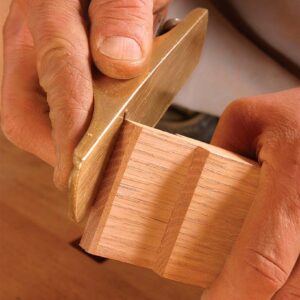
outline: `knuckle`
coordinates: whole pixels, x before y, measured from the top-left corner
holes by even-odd
[[[229,114],[232,116],[240,116],[243,118],[247,118],[247,119],[252,117],[253,113],[257,108],[258,103],[254,100],[256,99],[246,98],[241,98],[234,101],[229,105],[225,111],[225,113]]]
[[[36,21],[40,22],[44,25],[46,24],[50,25],[57,24],[64,24],[60,23],[81,12],[82,7],[80,2],[84,1],[72,0],[64,1],[60,1],[59,6],[58,6],[56,1],[32,0],[16,0],[25,2],[30,10],[34,13],[42,17]],[[56,13],[59,12],[60,16],[65,18],[60,20],[54,17],[53,13]]]
[[[234,101],[228,105],[221,117],[222,121],[227,124],[231,124],[231,128],[241,128],[245,133],[247,132],[251,133],[255,130],[258,125],[255,121],[255,113],[257,105],[256,101],[250,98],[242,98]]]
[[[278,103],[269,96],[256,96],[258,97],[243,98],[233,101],[226,109],[223,116],[232,123],[243,126],[256,133],[259,137],[259,142],[270,149],[270,150],[275,151],[283,147],[292,146],[299,154],[300,144],[300,127],[299,110],[297,104],[292,101],[287,104]],[[300,155],[298,155],[298,161],[300,161]]]
[[[38,53],[38,71],[48,68],[46,67],[57,66],[57,63],[61,62],[61,63],[69,61],[69,58],[75,53],[74,48],[74,47],[69,41],[65,39],[52,37],[51,39],[47,40],[47,41],[46,43],[45,41],[43,46]]]
[[[74,69],[67,64],[63,73],[52,80],[54,84],[47,79],[48,83],[43,85],[46,87],[54,86],[48,94],[47,97],[47,101],[49,105],[51,110],[59,113],[60,114],[64,112],[69,114],[75,115],[75,113],[88,114],[92,108],[93,98],[93,93],[91,80],[83,76],[76,68]],[[67,78],[62,78],[68,76],[62,76],[67,72],[73,73]],[[78,89],[78,85],[80,88]]]
[[[91,76],[88,64],[86,59],[82,64],[82,60],[74,50],[73,45],[66,41],[61,39],[57,39],[42,51],[39,58],[38,69],[40,84],[47,93],[47,100],[51,110],[60,114],[63,112],[72,114],[73,116],[75,112],[81,113],[85,113],[90,110],[93,98],[92,93],[92,83]]]
[[[85,108],[79,103],[76,104],[76,100],[70,100],[69,96],[67,100],[61,99],[61,101],[54,103],[54,104],[51,108],[49,113],[49,117],[53,125],[54,124],[58,124],[57,122],[59,119],[61,123],[63,120],[63,122],[65,129],[68,132],[72,132],[74,128],[78,128],[78,124],[85,123],[89,116],[90,112],[89,110]]]
[[[254,249],[249,249],[245,256],[245,263],[251,275],[251,272],[254,276],[252,277],[257,279],[260,283],[265,288],[274,292],[279,290],[285,283],[289,277],[289,273],[282,267],[278,263],[275,258],[272,258]]]
[[[92,19],[104,20],[111,20],[115,22],[125,22],[123,21],[132,22],[143,23],[147,20],[149,15],[152,14],[152,1],[142,0],[121,0],[111,1],[101,0],[92,2],[89,8],[89,14]]]
[[[40,51],[38,59],[38,65],[37,67],[40,81],[40,85],[47,91],[49,88],[54,87],[60,82],[67,82],[75,84],[83,81],[85,85],[90,85],[91,81],[88,64],[88,54],[84,57],[82,57],[82,53],[80,51],[76,51],[73,45],[68,41],[61,39],[54,39],[49,43]]]

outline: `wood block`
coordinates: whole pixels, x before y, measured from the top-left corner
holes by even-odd
[[[256,192],[260,169],[256,163],[240,156],[207,144],[183,137],[170,134],[132,122],[125,121],[113,152],[96,202],[92,208],[81,243],[83,248],[90,253],[152,269],[163,277],[206,288],[218,275],[238,235]]]
[[[67,215],[68,202],[64,194],[59,193],[55,188],[52,182],[52,168],[33,156],[18,149],[6,140],[0,131],[0,277],[0,300],[56,300],[60,299],[67,300],[130,300],[134,299],[143,300],[198,300],[201,296],[201,290],[197,288],[160,278],[146,269],[110,260],[100,264],[70,245],[70,242],[82,235],[83,229],[69,219]]]

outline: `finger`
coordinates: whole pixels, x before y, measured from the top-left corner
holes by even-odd
[[[23,2],[24,8],[27,13],[27,19],[33,38],[37,55],[37,62],[39,76],[41,85],[47,93],[47,99],[50,110],[50,118],[52,126],[57,158],[57,163],[55,167],[54,181],[58,187],[62,188],[66,187],[70,171],[72,167],[72,158],[74,149],[85,132],[90,121],[93,96],[91,76],[89,61],[89,49],[85,26],[82,15],[81,3],[77,0],[63,1],[41,0],[29,0]]]
[[[17,3],[13,3],[11,7],[9,15],[6,22],[4,33],[4,68],[2,92],[1,115],[1,121],[3,130],[6,136],[14,143],[23,149],[34,154],[53,166],[55,162],[55,153],[51,135],[51,125],[48,116],[48,106],[45,97],[40,90],[35,63],[35,54],[31,35],[25,22],[24,16]]]
[[[211,142],[213,144],[228,150],[253,158],[257,158],[257,145],[258,139],[263,130],[266,129],[274,124],[278,124],[278,127],[285,127],[285,123],[293,127],[295,127],[292,120],[286,119],[286,116],[293,115],[296,120],[299,120],[298,111],[294,107],[299,107],[300,101],[300,88],[295,88],[286,91],[237,100],[231,103],[226,109],[222,115]],[[282,129],[283,133],[285,128]]]
[[[260,119],[255,116],[257,101],[250,99],[233,101],[234,102],[226,108],[219,121],[216,129],[211,141],[212,144],[247,157],[256,158],[256,138],[260,133],[263,126]],[[245,109],[246,105],[253,108]]]
[[[296,300],[300,299],[300,259],[299,257],[296,265],[290,277],[287,282],[283,287],[272,299],[273,300]]]
[[[146,64],[151,52],[153,33],[153,1],[135,0],[130,0],[126,1],[120,0],[111,1],[101,0],[92,0],[89,10],[91,25],[91,46],[93,58],[96,65],[102,72],[111,77],[123,79],[134,77],[141,73]]]
[[[299,255],[300,247],[299,233],[300,229],[300,204],[298,185],[299,172],[298,163],[300,159],[299,154],[299,144],[293,130],[297,132],[299,125],[292,129],[286,121],[274,131],[268,123],[273,122],[278,125],[282,120],[280,112],[276,110],[276,102],[267,100],[263,106],[258,99],[251,101],[239,101],[237,107],[231,107],[226,113],[226,117],[220,124],[214,140],[214,144],[243,152],[259,150],[258,155],[262,165],[258,191],[240,234],[230,254],[220,275],[209,290],[205,292],[202,299],[229,299],[266,300],[271,298],[287,281]],[[294,126],[298,117],[296,112],[294,120],[289,120]],[[221,136],[224,134],[232,134],[229,136]],[[274,101],[276,97],[270,97]]]

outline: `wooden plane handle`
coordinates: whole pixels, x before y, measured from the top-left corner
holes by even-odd
[[[206,288],[218,275],[238,235],[256,192],[260,170],[258,165],[254,162],[225,150],[187,138],[170,134],[136,123],[125,121],[119,136],[103,180],[97,200],[92,208],[81,243],[82,247],[89,253],[152,269],[163,277]]]

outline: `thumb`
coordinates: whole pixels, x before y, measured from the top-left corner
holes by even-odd
[[[116,0],[112,1],[102,0],[92,0],[89,10],[91,25],[91,48],[94,61],[97,67],[106,75],[114,78],[123,79],[131,78],[140,74],[145,66],[149,57],[151,51],[153,35],[153,1],[147,0]]]

